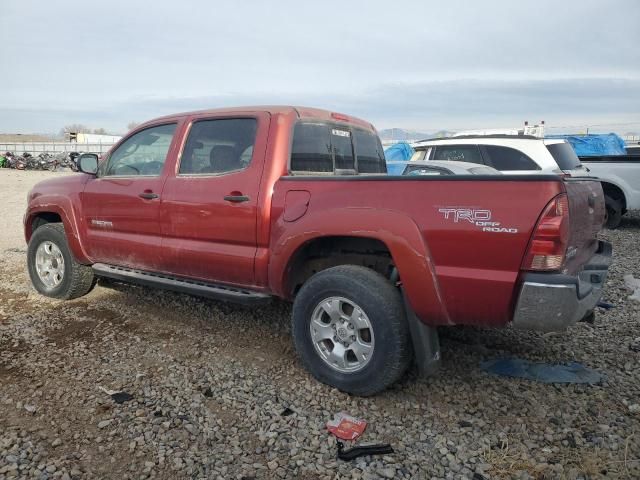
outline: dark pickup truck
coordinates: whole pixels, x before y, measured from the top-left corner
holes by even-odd
[[[302,362],[318,380],[355,394],[371,395],[399,380],[414,357],[423,373],[431,372],[440,359],[436,327],[458,324],[548,330],[564,329],[591,312],[599,300],[611,257],[611,246],[595,238],[604,220],[603,194],[599,182],[582,178],[563,178],[555,175],[387,176],[383,149],[371,123],[346,115],[302,107],[247,107],[177,114],[150,121],[129,133],[102,159],[87,153],[77,159],[82,173],[43,181],[31,190],[24,220],[29,274],[36,289],[44,295],[61,299],[77,298],[89,292],[99,276],[257,306],[275,296],[293,301],[292,335]]]

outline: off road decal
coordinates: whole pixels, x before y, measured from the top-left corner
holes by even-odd
[[[455,207],[446,206],[442,207],[437,207],[439,212],[443,215],[444,219],[457,223],[468,222],[485,232],[500,233],[518,233],[518,228],[507,227],[503,226],[501,222],[494,221],[492,211],[488,209],[484,209],[475,207]]]

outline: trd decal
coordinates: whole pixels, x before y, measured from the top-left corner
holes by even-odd
[[[502,226],[501,222],[492,221],[492,214],[491,210],[473,207],[437,207],[439,212],[443,215],[445,220],[449,220],[458,223],[467,222],[479,228],[484,232],[503,233],[517,233],[519,229]]]
[[[105,228],[112,228],[113,226],[112,222],[110,221],[100,220],[96,219],[92,219],[90,223],[96,227]]]

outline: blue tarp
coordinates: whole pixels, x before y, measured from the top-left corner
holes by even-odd
[[[619,136],[613,133],[607,134],[571,135],[554,135],[546,136],[546,138],[562,138],[567,140],[572,146],[578,156],[622,155],[627,154],[624,140]]]
[[[579,363],[573,362],[564,365],[560,364],[538,363],[531,362],[523,359],[511,358],[503,358],[486,361],[481,364],[481,369],[487,372],[495,375],[513,377],[536,381],[544,383],[577,383],[598,384],[607,378],[601,373],[585,367]]]
[[[401,175],[405,168],[406,164],[413,154],[415,150],[406,142],[399,142],[392,145],[384,151],[387,165],[387,173],[390,175]]]

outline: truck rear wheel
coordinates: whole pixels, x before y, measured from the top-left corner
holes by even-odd
[[[48,223],[37,228],[30,239],[27,255],[28,270],[32,283],[38,292],[48,297],[67,300],[82,296],[89,292],[95,284],[93,270],[88,266],[78,263],[73,256],[68,246],[63,225],[59,223]]]
[[[622,206],[620,201],[609,196],[605,194],[605,206],[606,210],[605,219],[605,226],[609,229],[615,229],[619,226],[621,222],[622,212]]]
[[[296,297],[293,308],[292,331],[296,349],[303,364],[317,380],[349,393],[364,396],[372,395],[389,387],[403,375],[409,364],[412,352],[408,327],[404,307],[400,293],[385,277],[368,268],[352,265],[345,265],[327,269],[316,274],[305,283]]]

